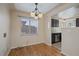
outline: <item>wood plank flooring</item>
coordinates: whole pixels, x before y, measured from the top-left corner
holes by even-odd
[[[54,47],[52,47],[42,43],[42,44],[33,45],[29,46],[21,47],[13,49],[10,51],[9,56],[62,56],[62,55],[59,50]]]

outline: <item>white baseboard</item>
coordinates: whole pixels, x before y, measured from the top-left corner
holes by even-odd
[[[51,46],[52,46],[52,44],[46,43],[45,42],[46,45]]]
[[[9,54],[11,49],[8,49],[8,50],[5,55],[5,56],[9,56],[7,55]]]
[[[32,45],[44,43],[45,42],[36,42],[38,43],[33,43],[25,45],[18,46],[12,47],[10,48],[13,49],[19,47],[29,46]]]
[[[71,56],[69,55],[68,54],[61,51],[62,54],[66,56]]]

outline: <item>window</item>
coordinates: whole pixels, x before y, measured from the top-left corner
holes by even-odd
[[[37,30],[38,26],[38,20],[33,19],[35,18],[27,17],[21,17],[21,26],[22,24],[21,29],[22,34],[36,34],[38,29]]]

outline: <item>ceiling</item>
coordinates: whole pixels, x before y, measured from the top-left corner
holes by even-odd
[[[35,7],[35,4],[33,3],[16,3],[14,4],[16,9],[22,11],[29,12],[34,11]],[[56,3],[38,3],[38,8],[40,12],[45,13],[47,12],[58,5],[60,4]]]

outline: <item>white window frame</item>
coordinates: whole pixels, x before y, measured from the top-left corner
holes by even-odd
[[[20,20],[21,26],[21,33],[23,36],[30,35],[37,35],[38,33],[38,20],[37,20],[32,17],[20,16]],[[21,19],[22,20],[24,18],[24,19],[27,18],[32,19],[37,21],[37,29],[36,33],[31,33],[31,31],[30,27],[29,28],[29,33],[23,33],[22,30],[22,25],[23,27]],[[29,26],[32,26],[31,25],[31,22],[30,24],[31,20],[29,20]]]

